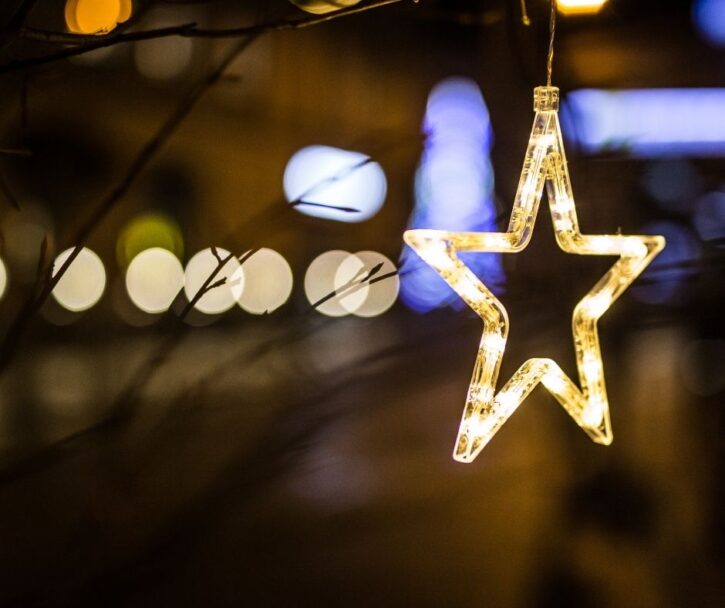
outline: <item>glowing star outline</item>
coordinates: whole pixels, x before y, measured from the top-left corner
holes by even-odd
[[[593,441],[607,446],[613,441],[597,326],[597,321],[665,246],[665,239],[661,236],[619,235],[585,235],[580,233],[558,117],[559,91],[557,87],[545,86],[534,89],[535,117],[507,232],[458,232],[428,229],[418,229],[405,232],[404,239],[428,265],[434,269],[483,320],[484,328],[453,455],[460,462],[472,462],[499,429],[538,384],[542,383]],[[543,193],[545,185],[557,243],[566,253],[581,255],[615,255],[620,257],[575,307],[571,318],[577,366],[581,389],[564,373],[555,361],[545,358],[533,358],[524,362],[499,392],[495,392],[509,328],[508,315],[503,305],[495,296],[457,256],[457,252],[519,253],[529,244]]]

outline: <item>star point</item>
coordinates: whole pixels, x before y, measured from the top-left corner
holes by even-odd
[[[482,319],[484,326],[453,455],[459,462],[472,462],[500,428],[539,383],[549,391],[593,441],[609,446],[613,439],[597,326],[597,321],[665,246],[662,236],[616,235],[589,235],[580,233],[558,117],[559,92],[557,87],[536,87],[534,94],[535,119],[507,232],[460,232],[429,229],[408,230],[404,235],[404,241],[453,288],[456,292]],[[526,361],[496,394],[496,386],[508,335],[509,321],[505,307],[488,288],[458,257],[457,252],[519,253],[528,245],[533,231],[540,201],[546,188],[557,243],[565,252],[578,255],[619,256],[615,263],[574,308],[572,326],[579,382],[579,387],[561,369],[555,361],[545,358],[533,358]]]

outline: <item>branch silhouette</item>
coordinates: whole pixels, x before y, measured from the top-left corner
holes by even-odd
[[[105,36],[71,34],[41,30],[25,27],[20,30],[23,37],[50,43],[57,43],[75,45],[46,55],[13,61],[0,65],[0,74],[44,65],[91,52],[98,49],[128,43],[171,37],[179,37],[213,39],[228,39],[253,37],[272,32],[305,29],[386,6],[403,2],[405,0],[380,0],[363,5],[348,8],[324,15],[292,20],[281,20],[270,23],[232,28],[211,29],[198,27],[196,23],[192,22],[166,27],[127,33],[116,33],[112,32]]]

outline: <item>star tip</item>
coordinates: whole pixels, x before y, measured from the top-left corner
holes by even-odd
[[[462,454],[454,453],[453,456],[453,460],[463,464],[469,464],[473,462],[474,458],[469,454]]]
[[[610,432],[605,434],[597,434],[597,436],[593,438],[595,443],[605,446],[611,445],[613,441],[613,436]]]

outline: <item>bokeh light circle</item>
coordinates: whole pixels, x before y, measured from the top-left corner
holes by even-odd
[[[67,0],[65,7],[65,21],[70,32],[82,34],[105,34],[115,29],[118,23],[126,21],[130,17],[132,10],[132,0]]]
[[[712,44],[719,46],[725,45],[725,0],[695,0],[692,7],[692,14],[694,23],[701,34],[706,40]]]
[[[136,216],[126,224],[121,232],[117,243],[116,252],[119,264],[122,268],[126,268],[139,253],[152,248],[163,248],[175,254],[177,258],[182,259],[184,255],[184,245],[181,230],[177,222],[167,215],[159,212],[148,212]]]
[[[134,62],[139,73],[147,79],[161,81],[171,80],[182,75],[190,64],[193,54],[193,42],[191,38],[177,37],[166,37],[152,40],[143,41],[136,44],[134,48]]]
[[[7,286],[7,272],[6,267],[2,259],[0,259],[0,300],[4,296]]]
[[[333,12],[357,4],[362,0],[291,0],[293,4],[294,4],[304,11],[315,14],[323,14]]]
[[[196,309],[206,314],[220,314],[230,309],[237,301],[232,290],[233,286],[238,292],[243,291],[243,285],[233,285],[232,283],[244,280],[243,274],[237,272],[241,266],[235,256],[230,258],[219,271],[211,282],[212,284],[223,278],[227,277],[227,283],[211,290],[204,294],[195,305]],[[191,301],[210,276],[218,266],[219,262],[212,252],[210,247],[199,252],[190,259],[186,267],[184,288],[188,300]],[[229,256],[229,252],[220,248],[216,248],[217,255],[223,260]]]
[[[315,304],[335,291],[341,294],[329,299],[317,307],[318,312],[331,317],[342,317],[359,308],[366,299],[369,287],[365,285],[358,288],[352,287],[351,283],[364,277],[363,269],[364,263],[349,252],[340,250],[332,250],[324,253],[315,258],[309,266],[305,275],[304,284],[305,293],[310,304]],[[338,272],[344,263],[344,271]]]
[[[106,282],[106,273],[102,260],[91,250],[84,247],[63,275],[53,290],[53,296],[60,305],[69,311],[78,312],[89,309],[97,303],[104,293]],[[55,275],[69,257],[75,248],[69,248],[57,256],[54,263],[53,274]]]
[[[564,15],[579,15],[594,14],[599,12],[607,2],[609,0],[557,0],[557,7],[560,13]]]
[[[381,208],[385,200],[387,189],[387,181],[381,166],[362,153],[344,150],[332,147],[315,145],[304,148],[295,153],[289,161],[284,172],[283,185],[286,198],[290,202],[302,200],[308,204],[295,205],[295,210],[306,215],[344,222],[361,222],[374,216]],[[334,209],[330,207],[344,207],[356,210],[352,212]]]
[[[725,245],[723,241],[725,238],[725,192],[721,191],[715,191],[707,194],[700,198],[696,203],[693,221],[694,226],[700,238],[704,241],[717,241],[719,245]]]
[[[341,285],[351,278],[362,273],[361,278],[370,276],[370,283],[366,290],[366,296],[363,302],[350,298],[341,298],[340,303],[349,312],[361,317],[374,317],[383,314],[395,303],[399,291],[400,281],[397,275],[382,277],[396,271],[396,267],[391,260],[382,254],[374,251],[361,251],[349,256],[341,263],[336,272],[335,283]],[[380,269],[371,277],[370,273],[377,265],[381,265]],[[381,278],[378,282],[374,279]]]
[[[293,286],[293,273],[286,259],[276,251],[268,248],[261,248],[246,259],[243,264],[236,272],[233,278],[232,291],[240,306],[247,312],[254,314],[264,314],[272,312],[283,305],[290,297]]]
[[[695,200],[701,190],[702,180],[695,166],[686,160],[680,159],[667,159],[653,162],[649,164],[642,178],[643,185],[648,194],[665,210],[675,213],[688,214],[691,210]]]
[[[131,301],[141,310],[147,313],[154,314],[164,312],[169,309],[175,298],[184,285],[184,270],[180,261],[174,254],[164,248],[151,248],[140,253],[133,259],[126,273],[126,288]]]

